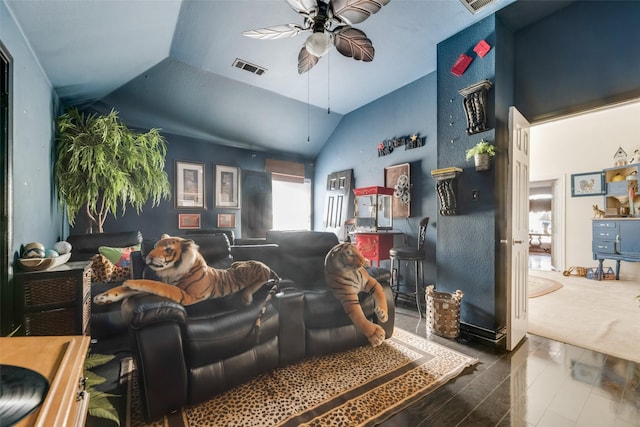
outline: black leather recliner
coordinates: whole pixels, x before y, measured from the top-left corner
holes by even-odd
[[[205,301],[186,307],[158,296],[138,295],[127,299],[122,303],[123,316],[129,320],[132,349],[137,369],[144,418],[148,421],[154,420],[185,405],[200,403],[223,391],[242,383],[263,372],[298,361],[306,357],[340,351],[360,345],[368,345],[367,339],[357,331],[325,283],[323,275],[325,255],[338,242],[333,232],[270,232],[266,244],[228,247],[234,260],[254,259],[263,261],[282,277],[281,290],[272,300],[262,318],[260,329],[255,329],[255,322],[268,291],[266,286],[254,295],[254,302],[249,306],[243,306],[238,295]],[[371,272],[384,286],[390,313],[388,322],[382,324],[389,338],[393,332],[394,304],[389,282],[389,271],[373,268]],[[362,297],[366,315],[375,322],[372,297],[368,294]],[[139,265],[143,259],[142,253],[132,255],[132,262]],[[134,268],[134,274],[146,275],[145,269]],[[210,251],[199,242],[203,253]],[[208,263],[216,262],[207,258]]]

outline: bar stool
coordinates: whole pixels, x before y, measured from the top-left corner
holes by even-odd
[[[420,288],[424,281],[423,262],[425,255],[424,242],[429,221],[429,217],[425,217],[419,222],[418,239],[418,243],[416,248],[407,246],[391,248],[389,252],[391,263],[392,280],[391,287],[394,293],[394,297],[397,301],[397,297],[401,292],[399,291],[398,272],[402,261],[415,261],[415,274],[416,290],[415,294],[417,307],[419,316],[422,317],[420,301]]]

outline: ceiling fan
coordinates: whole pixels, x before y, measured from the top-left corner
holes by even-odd
[[[362,22],[388,4],[391,0],[286,0],[292,9],[304,17],[304,24],[300,25],[291,23],[246,31],[242,35],[253,38],[270,40],[296,36],[305,31],[313,32],[306,40],[298,56],[298,73],[302,74],[310,70],[329,50],[333,45],[344,56],[367,62],[372,61],[374,56],[374,48],[371,41],[364,32],[351,26]]]

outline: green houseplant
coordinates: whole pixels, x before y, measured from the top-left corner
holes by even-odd
[[[481,139],[476,145],[466,151],[466,160],[471,160],[469,159],[474,158],[476,170],[488,170],[490,165],[490,158],[496,155],[496,149],[494,145],[487,141]]]
[[[107,363],[114,359],[115,355],[90,354],[85,361],[84,374],[86,379],[85,388],[90,395],[89,399],[88,412],[91,416],[111,420],[119,426],[120,422],[119,416],[117,410],[108,399],[110,397],[118,397],[120,396],[98,390],[94,387],[105,382],[105,378],[95,373],[91,369],[98,367]]]
[[[90,233],[95,225],[98,232],[103,232],[103,225],[109,213],[116,215],[119,206],[124,214],[127,205],[131,205],[139,212],[147,201],[151,199],[154,207],[163,199],[170,198],[170,185],[165,171],[166,141],[156,128],[144,133],[135,133],[119,120],[117,111],[112,110],[108,115],[84,114],[74,108],[70,108],[57,119],[57,131],[55,173],[59,202],[66,211],[70,225],[74,224],[76,216],[81,209],[85,209],[91,224]]]

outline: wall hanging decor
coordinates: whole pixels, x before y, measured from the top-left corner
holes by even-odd
[[[483,57],[490,51],[491,47],[485,40],[480,40],[474,48],[474,51],[478,56]]]
[[[574,174],[571,175],[571,193],[572,197],[601,195],[605,193],[604,177],[604,173],[600,171],[586,173]]]
[[[430,171],[431,175],[436,181],[436,188],[440,205],[440,215],[447,216],[456,215],[457,202],[456,199],[456,178],[464,171],[460,168],[456,167],[450,167]]]
[[[175,192],[176,208],[205,208],[205,185],[204,176],[205,172],[203,163],[196,163],[176,161],[175,178]]]
[[[236,215],[232,213],[226,213],[224,214],[218,214],[217,219],[217,224],[218,228],[234,228],[236,225]]]
[[[487,128],[486,102],[487,92],[493,86],[489,80],[484,80],[459,90],[459,93],[464,97],[463,104],[467,120],[467,134],[470,135],[485,131]]]
[[[413,134],[411,135],[391,138],[379,143],[377,147],[378,151],[378,157],[386,156],[392,153],[394,149],[400,147],[404,147],[405,151],[408,150],[421,147],[425,145],[426,140],[426,136],[420,137],[419,134]]]
[[[233,208],[240,209],[240,169],[236,167],[225,166],[221,165],[215,165],[215,172],[215,206],[218,207]]]
[[[490,161],[491,157],[495,156],[496,152],[495,146],[489,142],[482,139],[476,145],[466,151],[466,160],[474,159],[475,167],[475,171],[481,171],[490,169]]]
[[[391,188],[394,190],[392,202],[392,214],[394,218],[406,218],[410,217],[411,188],[410,173],[410,163],[404,163],[397,165],[385,168],[385,187]]]
[[[201,214],[178,214],[178,229],[201,229]]]
[[[451,73],[457,76],[462,76],[472,61],[472,57],[469,56],[463,53],[459,56],[454,64],[451,69]]]

